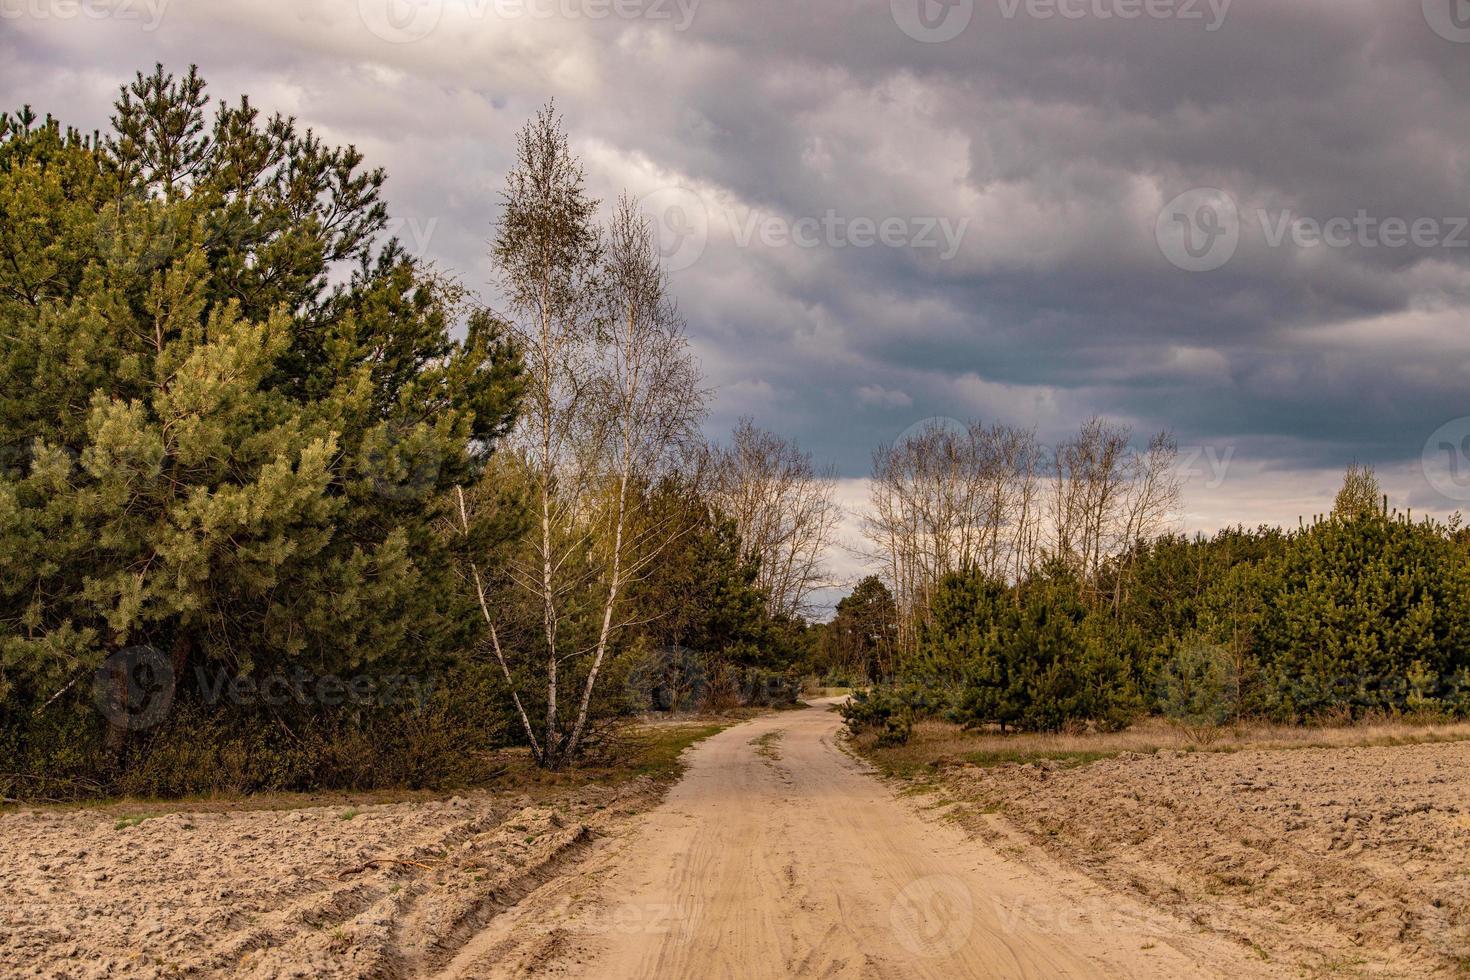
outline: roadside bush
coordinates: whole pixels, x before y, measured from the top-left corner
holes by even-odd
[[[801,678],[793,671],[783,671],[731,663],[725,654],[708,654],[678,646],[650,649],[640,641],[629,658],[624,687],[628,711],[691,712],[728,710],[741,707],[783,707],[797,704],[801,689]]]
[[[915,715],[915,702],[922,703],[922,697],[913,691],[906,692],[894,689],[881,688],[871,691],[859,691],[837,708],[853,735],[870,732],[876,732],[876,745],[889,747],[907,743],[911,737]]]
[[[495,675],[480,665],[466,665],[449,670],[419,697],[392,704],[330,707],[289,705],[280,708],[203,702],[196,691],[188,691],[157,726],[134,734],[119,751],[108,750],[100,737],[107,727],[96,708],[81,698],[58,703],[39,725],[0,730],[0,754],[7,760],[0,774],[0,796],[12,799],[67,800],[114,795],[165,797],[223,793],[458,787],[492,775],[485,754],[515,742],[516,729],[494,695]]]

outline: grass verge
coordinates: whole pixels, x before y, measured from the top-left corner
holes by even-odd
[[[1051,761],[1066,766],[1086,765],[1128,753],[1148,754],[1168,751],[1189,752],[1216,752],[1408,745],[1470,740],[1470,723],[1417,724],[1396,721],[1327,728],[1248,724],[1220,730],[1215,741],[1203,745],[1178,728],[1160,719],[1145,719],[1124,732],[1105,734],[1000,734],[965,730],[959,726],[933,721],[917,723],[907,745],[877,746],[875,734],[865,732],[851,739],[852,748],[890,776],[911,779],[953,766],[968,765],[984,768]]]

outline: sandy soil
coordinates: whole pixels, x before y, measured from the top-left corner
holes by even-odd
[[[555,879],[504,914],[463,947],[441,975],[468,978],[538,975],[593,978],[940,977],[1130,977],[1271,976],[1276,972],[1240,945],[1106,891],[1036,854],[1022,864],[895,795],[838,745],[838,716],[816,707],[756,720],[713,737],[691,751],[689,772],[661,806],[633,822],[625,834],[590,855],[576,875]]]
[[[1300,977],[1300,964],[1398,976],[1443,975],[1465,938],[1467,866],[1470,745],[1136,756],[1071,768],[1055,764],[946,770],[948,796],[902,795],[848,752],[837,715],[820,706],[758,718],[713,736],[690,751],[686,775],[659,804],[660,785],[647,779],[615,789],[579,789],[536,800],[479,794],[446,800],[298,810],[177,813],[130,825],[115,812],[43,810],[0,815],[0,976],[93,977],[243,976],[250,977],[641,978]]]
[[[1289,965],[1299,973],[1340,976],[1447,977],[1470,975],[1470,741],[1439,744],[1203,752],[1131,753],[1081,766],[1047,762],[980,769],[965,765],[946,769],[940,782],[953,797],[971,801],[964,823],[999,847],[1025,836],[1100,882],[1252,944],[1264,961]]]
[[[658,799],[659,787],[646,778],[613,790],[581,789],[542,801],[477,794],[438,801],[308,809],[174,813],[131,824],[113,810],[16,812],[0,818],[0,976],[66,978],[208,976],[281,977],[415,976],[434,972],[498,913],[548,877],[577,862],[601,828],[619,825]]]

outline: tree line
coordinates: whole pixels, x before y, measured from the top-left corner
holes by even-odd
[[[885,740],[904,741],[916,719],[941,718],[974,727],[1037,731],[1119,729],[1145,714],[1164,715],[1199,733],[1248,716],[1298,723],[1386,715],[1439,719],[1470,713],[1470,534],[1456,517],[1445,523],[1391,510],[1370,467],[1351,466],[1330,511],[1292,529],[1231,527],[1212,536],[1148,533],[1172,494],[1167,439],[1154,439],[1116,482],[1092,462],[1051,473],[1050,537],[1018,574],[1006,575],[983,547],[977,560],[932,568],[921,597],[872,577],[840,606],[821,647],[829,659],[872,688],[847,710],[855,728],[876,728]],[[1109,456],[1072,445],[1058,450],[1058,457],[1095,461]],[[1109,443],[1091,436],[1109,429],[1090,422],[1079,442],[1095,447]]]
[[[997,581],[1021,581],[1033,575],[1045,560],[1065,563],[1087,590],[1094,588],[1105,565],[1125,555],[1132,544],[1160,534],[1171,519],[1181,494],[1177,444],[1167,432],[1154,435],[1141,452],[1131,449],[1132,430],[1097,417],[1083,424],[1077,434],[1046,451],[1033,431],[1002,424],[929,422],[896,443],[881,446],[874,452],[869,507],[863,521],[871,560],[881,568],[898,606],[897,643],[912,653],[921,627],[929,623],[938,588],[947,575],[964,569]]]

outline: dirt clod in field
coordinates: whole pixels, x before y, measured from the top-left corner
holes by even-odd
[[[1072,767],[1052,762],[948,770],[950,784],[1108,885],[1138,892],[1209,927],[1242,938],[1267,955],[1313,971],[1401,977],[1458,976],[1470,960],[1470,742],[1421,745],[1316,749],[1133,753]],[[996,835],[995,820],[974,815],[971,821]]]

